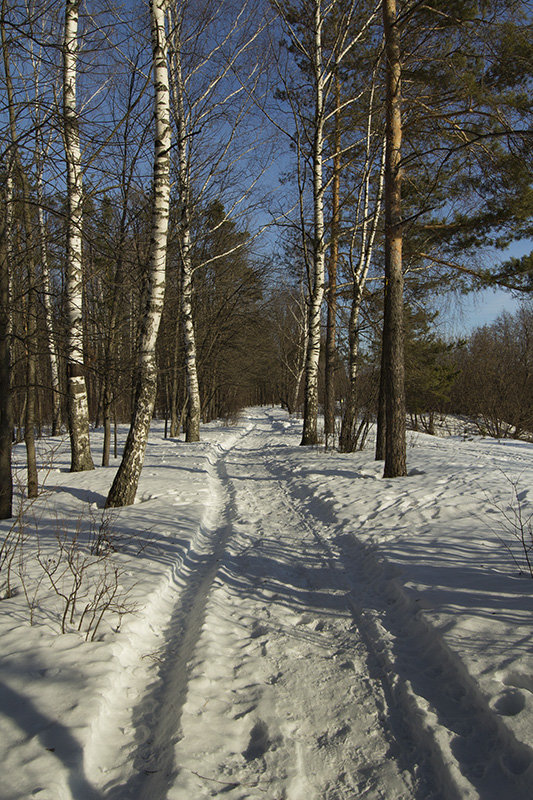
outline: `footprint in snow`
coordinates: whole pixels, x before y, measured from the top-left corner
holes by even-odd
[[[272,743],[269,736],[268,728],[265,722],[261,720],[258,720],[251,730],[248,745],[246,749],[242,754],[243,756],[248,762],[256,759],[264,755],[268,750]]]

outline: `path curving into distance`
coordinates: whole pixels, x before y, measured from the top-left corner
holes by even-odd
[[[226,450],[219,450],[208,476],[210,507],[201,531],[201,546],[192,545],[175,569],[182,579],[174,588],[169,622],[155,656],[158,665],[154,678],[134,707],[127,731],[122,727],[116,753],[107,753],[108,764],[124,765],[109,771],[98,790],[109,800],[198,800],[220,796],[232,800],[378,800],[473,798],[526,800],[532,791],[524,775],[532,754],[512,737],[438,633],[423,619],[383,562],[335,517],[334,508],[316,498],[291,467],[291,450],[278,436],[283,424],[276,412],[254,410],[242,435]],[[108,724],[115,724],[116,711],[110,708]]]

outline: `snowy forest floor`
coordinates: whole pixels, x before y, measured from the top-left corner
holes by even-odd
[[[67,441],[42,440],[41,455],[47,491],[20,516],[11,532],[13,596],[0,601],[0,800],[198,800],[218,796],[233,800],[314,800],[478,798],[485,800],[526,800],[533,796],[533,714],[532,581],[523,565],[523,553],[512,533],[520,515],[525,526],[533,504],[533,444],[409,433],[408,478],[384,480],[370,448],[355,455],[298,447],[302,423],[276,408],[246,410],[234,426],[208,425],[200,445],[164,438],[160,422],[153,425],[136,505],[110,513],[101,511],[115,469],[69,474]],[[74,630],[80,611],[66,618],[67,633],[58,633],[64,604],[42,565],[61,589],[72,579],[72,567],[62,572],[67,542],[77,535],[83,552],[96,530],[108,551],[104,561],[87,564],[84,582],[118,575],[115,603],[128,613],[107,612],[91,642]],[[91,436],[96,459],[101,445],[101,431]],[[83,583],[78,607],[93,597]]]

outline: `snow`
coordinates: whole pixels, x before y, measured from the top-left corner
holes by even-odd
[[[67,441],[47,439],[40,443],[47,492],[25,510],[23,560],[18,549],[13,565],[15,594],[0,601],[0,798],[7,800],[38,797],[44,800],[198,800],[222,795],[230,800],[313,800],[471,798],[524,800],[533,796],[533,669],[531,622],[533,582],[523,567],[521,551],[508,529],[514,503],[527,521],[533,495],[533,444],[409,433],[408,478],[385,480],[370,448],[355,455],[298,447],[302,424],[279,409],[247,409],[234,426],[208,425],[199,444],[163,439],[162,423],[153,424],[136,504],[108,515],[102,508],[115,468],[70,475]],[[114,547],[101,562],[87,565],[88,587],[107,563],[119,571],[116,601],[125,613],[107,612],[91,642],[67,620],[68,633],[60,634],[60,604],[35,556],[45,563],[76,532],[82,545],[104,518]],[[97,460],[102,433],[92,433],[92,447]],[[21,569],[29,600],[22,590]]]

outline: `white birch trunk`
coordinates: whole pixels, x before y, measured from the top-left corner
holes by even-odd
[[[322,302],[324,293],[325,267],[324,202],[323,161],[324,137],[324,74],[322,60],[322,27],[321,0],[315,0],[314,19],[314,33],[313,66],[315,74],[315,103],[313,157],[313,187],[314,233],[313,272],[311,279],[308,315],[308,340],[305,373],[305,386],[303,432],[301,445],[312,445],[318,442],[317,422],[318,410],[318,373],[320,350],[320,323]]]
[[[67,262],[65,296],[68,326],[67,343],[67,388],[69,429],[71,445],[71,472],[94,469],[90,449],[88,407],[86,383],[83,373],[82,276],[82,210],[83,198],[81,160],[76,99],[79,0],[66,0],[63,58],[63,108],[64,140],[67,171],[68,205]]]
[[[193,274],[191,254],[191,239],[190,228],[191,210],[190,206],[191,200],[188,155],[188,136],[184,105],[184,89],[181,64],[181,24],[177,23],[172,39],[172,63],[171,80],[173,92],[174,109],[178,131],[179,185],[181,212],[179,242],[181,274],[181,295],[180,299],[185,357],[185,367],[188,405],[186,427],[186,442],[195,442],[200,440],[200,423],[201,407],[197,365],[196,344],[192,303],[193,287],[192,280]]]
[[[47,335],[47,344],[51,375],[53,399],[52,435],[59,435],[61,428],[61,390],[60,385],[59,362],[54,333],[51,297],[51,288],[50,273],[46,243],[46,239],[44,215],[41,203],[42,192],[40,187],[41,179],[39,175],[38,182],[39,204],[38,213],[41,262],[41,276],[45,324]]]
[[[154,140],[154,159],[153,174],[154,192],[148,280],[145,311],[141,327],[137,385],[133,416],[122,460],[107,499],[107,507],[129,505],[134,502],[143,463],[149,429],[155,402],[157,385],[156,342],[162,312],[164,296],[170,190],[169,169],[170,145],[171,141],[169,89],[165,24],[165,12],[166,0],[154,0],[150,4],[153,64],[155,133]]]

